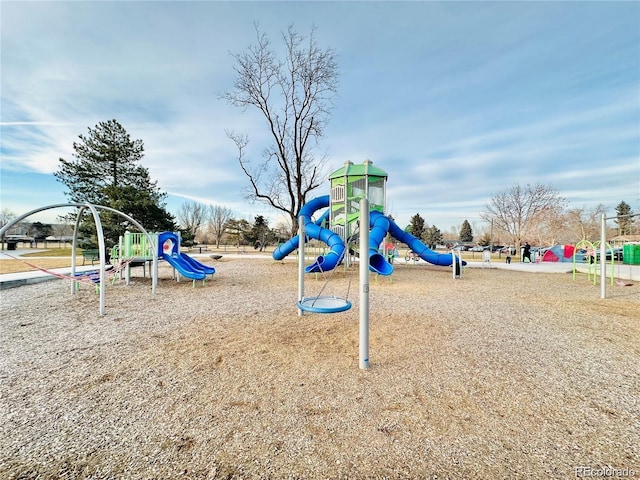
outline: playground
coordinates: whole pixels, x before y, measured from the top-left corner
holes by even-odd
[[[358,166],[349,162],[330,176],[330,194],[311,199],[300,211],[300,233],[277,247],[269,258],[246,255],[198,256],[198,260],[180,249],[180,237],[172,232],[150,233],[124,213],[99,205],[73,204],[94,216],[98,238],[98,264],[89,283],[76,281],[77,225],[71,251],[71,278],[2,289],[0,307],[0,432],[0,478],[9,478],[346,478],[575,478],[580,467],[596,471],[605,467],[632,477],[640,473],[640,373],[640,291],[630,265],[611,266],[611,279],[628,271],[630,280],[596,287],[596,264],[575,265],[548,263],[491,265],[490,257],[473,267],[454,252],[436,252],[398,226],[386,213],[386,173],[367,161]],[[137,226],[140,233],[126,233],[110,254],[113,269],[107,271],[99,211],[112,210]],[[395,261],[382,246],[390,235],[416,254],[411,260]],[[325,244],[302,263],[297,261],[309,239]],[[61,206],[50,205],[24,215]],[[556,257],[569,258],[563,248]]]
[[[297,270],[295,256],[281,260],[226,254],[216,264],[216,279],[193,288],[190,282],[175,282],[170,264],[160,263],[157,294],[150,293],[151,280],[135,268],[128,286],[122,281],[108,286],[105,315],[97,314],[98,297],[92,288],[82,288],[71,297],[67,281],[57,280],[2,291],[0,361],[2,412],[0,419],[0,478],[167,478],[180,475],[189,478],[433,478],[575,478],[575,467],[630,469],[640,473],[639,362],[640,294],[637,286],[609,288],[606,299],[599,299],[598,288],[584,274],[573,279],[571,273],[529,273],[499,269],[466,268],[461,279],[453,279],[449,267],[397,262],[392,276],[370,274],[370,370],[358,370],[358,274],[336,267],[327,283],[320,274],[307,276],[306,293],[324,292],[348,297],[354,307],[342,313],[297,315]]]

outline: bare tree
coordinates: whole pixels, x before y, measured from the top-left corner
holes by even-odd
[[[278,243],[282,242],[291,237],[291,226],[286,224],[287,222],[284,220],[280,220],[276,226],[273,230],[275,236]]]
[[[58,237],[58,241],[59,245],[65,246],[67,242],[71,242],[73,237],[74,227],[74,223],[68,215],[61,216],[57,216],[58,223],[54,224],[54,235]]]
[[[226,207],[209,205],[208,212],[208,229],[213,233],[216,243],[216,247],[219,248],[221,240],[228,226],[228,222],[232,217],[232,211]]]
[[[282,36],[285,48],[285,58],[280,61],[268,38],[256,24],[257,44],[249,47],[246,52],[232,55],[236,62],[234,67],[237,77],[233,91],[220,95],[231,105],[243,108],[255,107],[266,120],[272,143],[262,150],[262,161],[252,161],[247,155],[248,136],[230,131],[225,133],[237,145],[239,165],[251,183],[246,198],[259,201],[287,214],[294,230],[301,205],[305,204],[309,192],[320,186],[326,176],[323,166],[324,156],[316,158],[314,152],[328,122],[337,92],[337,63],[332,49],[320,49],[314,37],[315,26],[308,37],[302,36],[291,27]]]
[[[566,225],[571,237],[571,242],[576,242],[582,240],[589,240],[594,241],[600,238],[601,218],[602,214],[607,212],[604,204],[598,204],[595,208],[588,210],[584,208],[576,209],[570,209],[566,215]]]
[[[0,212],[0,227],[2,227],[6,225],[14,219],[16,218],[16,214],[14,213],[10,210],[6,208],[2,208]]]
[[[493,221],[494,227],[508,234],[515,245],[519,248],[525,236],[534,234],[534,225],[538,225],[546,218],[553,218],[561,212],[566,204],[566,200],[560,196],[555,188],[549,185],[536,184],[524,187],[516,185],[495,195],[485,207],[485,211],[480,216],[488,222]]]
[[[561,209],[547,209],[535,218],[530,221],[527,227],[527,237],[530,242],[539,245],[555,245],[561,242],[564,238],[568,237],[566,225],[567,220],[565,212]]]
[[[0,228],[5,226],[16,218],[16,216],[13,212],[6,208],[3,208],[0,212]],[[5,238],[3,233],[1,240],[0,238],[1,249],[4,250],[4,242]]]
[[[182,204],[179,209],[176,217],[179,224],[184,230],[190,232],[194,239],[204,220],[206,212],[206,206],[200,203],[191,201]]]

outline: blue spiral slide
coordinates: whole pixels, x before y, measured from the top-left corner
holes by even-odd
[[[435,252],[414,236],[404,231],[394,222],[378,211],[372,211],[370,215],[369,270],[381,275],[390,275],[393,271],[393,266],[378,252],[380,245],[388,233],[399,241],[408,245],[411,250],[424,260],[435,265],[444,266],[449,266],[458,259],[450,253],[444,254]],[[305,272],[310,273],[333,270],[342,260],[346,250],[345,244],[337,233],[320,226],[329,216],[328,210],[314,223],[311,217],[318,210],[329,206],[331,198],[327,195],[313,199],[301,208],[300,215],[303,219],[307,237],[321,240],[329,246],[330,251],[323,256],[319,256],[313,264],[305,267]],[[278,247],[273,254],[274,260],[281,260],[299,247],[299,236],[297,235]],[[463,265],[467,263],[463,261]]]
[[[344,256],[346,248],[344,243],[338,234],[320,226],[328,218],[329,212],[327,211],[317,222],[313,222],[311,217],[315,211],[329,206],[330,196],[326,196],[318,197],[305,204],[301,209],[299,215],[303,220],[305,227],[305,235],[310,238],[321,240],[329,246],[330,251],[323,256],[319,256],[313,264],[305,267],[305,273],[313,273],[333,270],[340,262]],[[292,239],[281,245],[274,251],[273,256],[274,260],[281,260],[289,254],[297,249],[299,245],[299,236],[295,235]]]

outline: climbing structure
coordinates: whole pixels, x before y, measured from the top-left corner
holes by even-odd
[[[330,204],[330,229],[339,235],[345,243],[356,231],[356,226],[359,214],[359,208],[360,200],[365,197],[369,200],[370,210],[385,213],[386,199],[386,189],[387,173],[374,165],[370,160],[365,160],[362,165],[355,165],[349,161],[345,163],[343,168],[336,171],[329,176],[331,185]]]
[[[349,250],[346,246],[353,243],[354,237],[358,230],[358,222],[360,211],[360,200],[366,197],[370,204],[369,237],[369,270],[381,275],[390,275],[393,271],[393,267],[379,250],[387,234],[408,245],[413,252],[427,262],[442,266],[449,266],[458,261],[452,253],[442,254],[432,251],[420,240],[403,230],[388,217],[384,215],[387,173],[372,165],[371,161],[367,160],[361,165],[354,165],[350,162],[345,163],[344,167],[330,175],[331,187],[331,194],[313,199],[301,208],[300,216],[306,228],[305,237],[321,240],[329,246],[329,251],[305,268],[305,273],[313,273],[331,270],[340,264]],[[298,248],[300,238],[296,236],[274,250],[273,259],[280,260]],[[330,208],[314,221],[313,214],[326,206]],[[360,258],[367,257],[367,252],[358,252]],[[326,224],[327,219],[330,221],[327,229]]]

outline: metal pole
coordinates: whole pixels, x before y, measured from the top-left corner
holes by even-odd
[[[600,295],[602,299],[606,298],[606,220],[604,212],[601,216],[601,228],[600,251],[600,264],[601,286],[601,295]],[[613,250],[611,253],[613,257]]]
[[[349,190],[348,183],[349,171],[349,167],[353,163],[350,161],[346,161],[344,164],[344,204],[345,224],[344,237],[343,239],[345,243],[347,248],[347,252],[345,256],[346,260],[345,265],[345,269],[350,266],[350,257],[348,243],[349,238],[350,240],[351,233],[349,209],[350,204],[348,194]]]
[[[493,253],[494,242],[493,237],[493,219],[491,219],[490,230],[490,252]]]
[[[455,250],[453,249],[451,249],[452,261],[452,277],[454,281],[457,278],[456,273],[456,258],[454,255]]]
[[[77,255],[78,233],[81,217],[86,207],[83,205],[79,205],[75,224],[72,244],[71,265],[71,277],[75,279],[71,283],[71,294],[75,295],[77,290],[76,285],[75,277],[76,273],[76,257]]]
[[[298,220],[298,233],[299,237],[298,258],[298,301],[302,301],[304,297],[304,268],[305,230],[304,219],[301,215]],[[298,307],[298,316],[303,316],[303,310]]]
[[[359,214],[360,230],[360,263],[359,267],[360,281],[359,334],[359,365],[360,369],[369,369],[369,261],[368,257],[369,247],[369,202],[367,198],[362,198],[360,202],[360,216]]]
[[[105,313],[106,275],[105,254],[106,251],[103,230],[99,214],[96,208],[93,204],[87,203],[86,205],[90,210],[94,218],[98,238],[100,266],[99,275],[99,279],[100,290],[99,294],[100,300],[99,312],[102,317]]]

